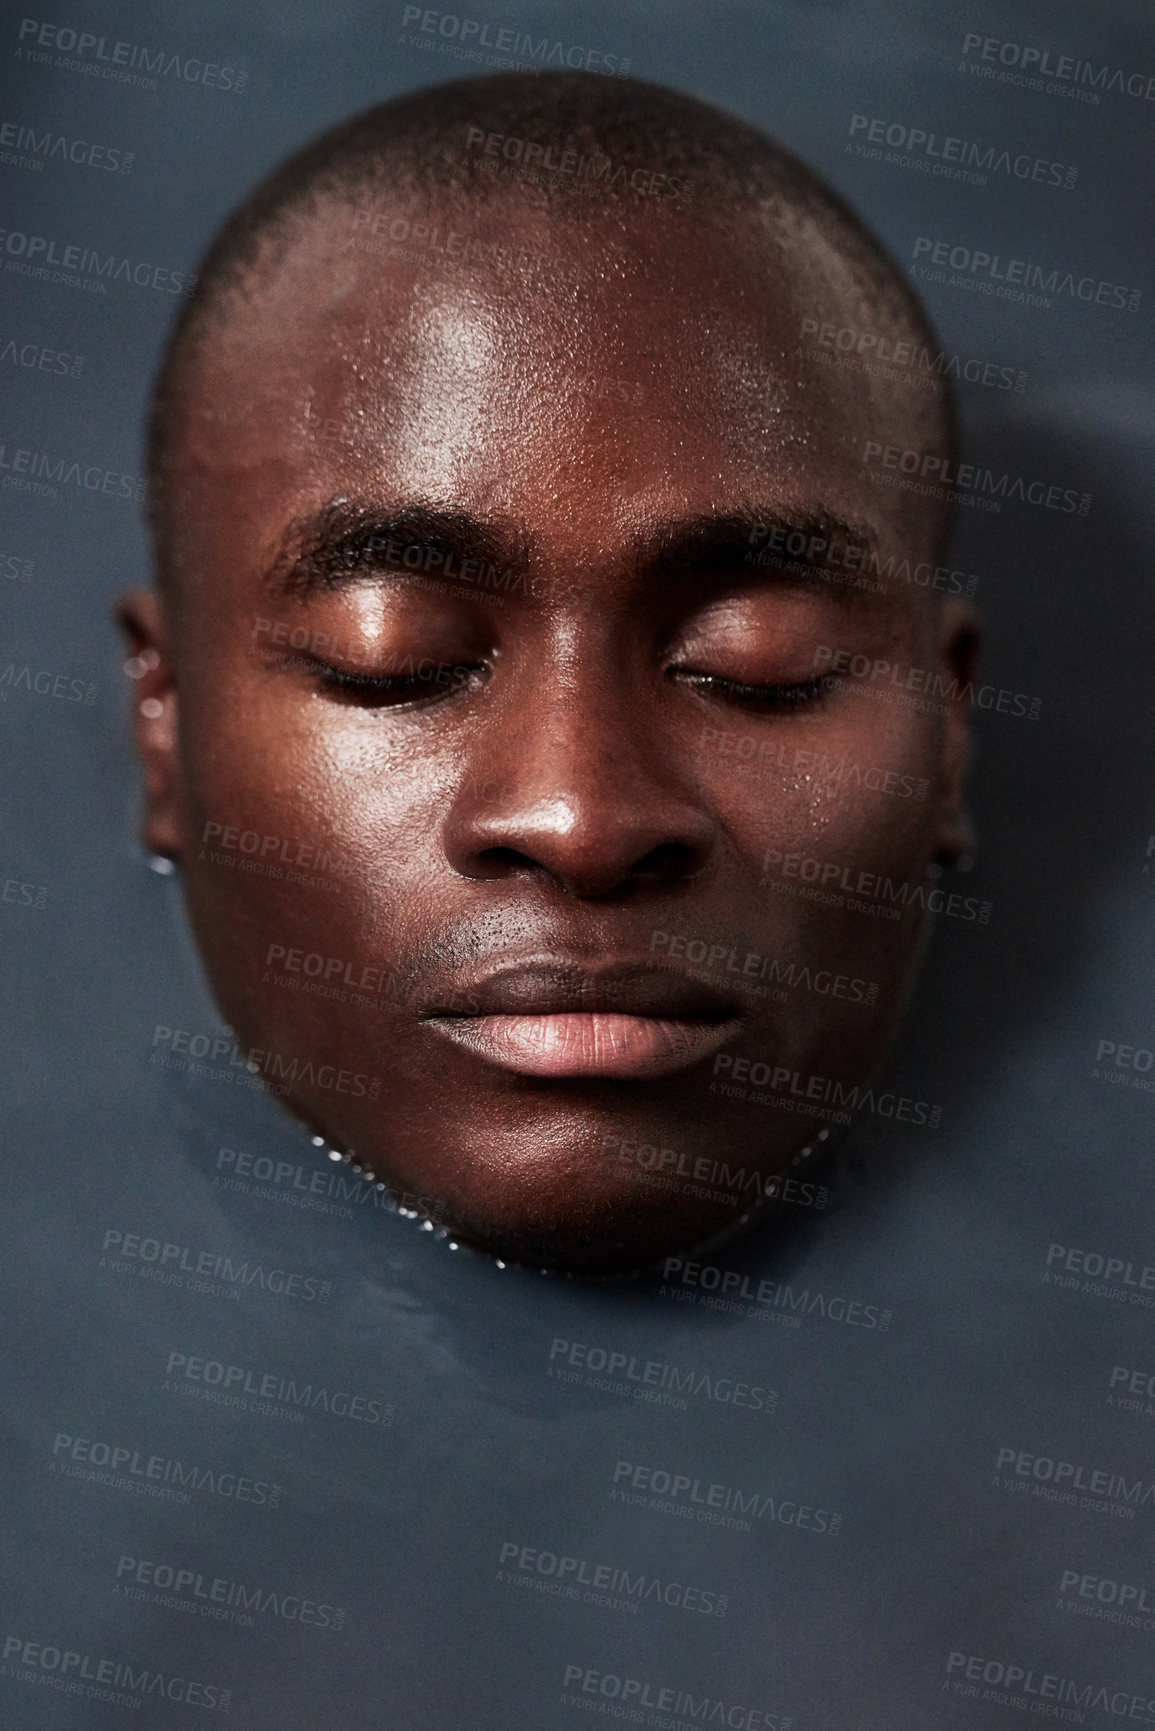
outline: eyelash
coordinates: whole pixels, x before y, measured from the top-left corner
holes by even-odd
[[[360,674],[325,665],[319,669],[321,690],[327,695],[339,694],[357,700],[366,708],[400,707],[439,702],[466,688],[476,676],[486,670],[483,664],[459,664],[452,669],[453,679],[433,684],[425,677]],[[669,675],[727,703],[788,713],[814,705],[834,683],[826,674],[791,684],[760,685],[737,681],[720,676],[669,669]]]
[[[441,701],[465,688],[475,676],[485,671],[483,664],[457,664],[450,670],[452,677],[443,683],[420,676],[396,676],[361,674],[323,665],[319,668],[319,686],[326,695],[337,694],[359,699],[363,707],[371,708],[413,706]]]
[[[818,701],[835,684],[828,675],[820,675],[803,682],[784,684],[760,685],[731,680],[722,676],[688,672],[678,669],[671,669],[673,676],[727,702],[752,707],[760,706],[786,712],[802,709]]]

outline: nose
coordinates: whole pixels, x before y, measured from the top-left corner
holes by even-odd
[[[538,677],[533,693],[525,693],[481,720],[468,769],[443,830],[445,851],[451,866],[463,876],[482,880],[541,877],[573,897],[600,898],[629,893],[648,885],[672,886],[699,875],[715,846],[715,820],[680,773],[659,712],[652,715],[635,687],[608,693],[604,681],[592,680],[581,692]]]

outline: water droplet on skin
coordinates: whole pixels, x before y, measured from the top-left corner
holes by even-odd
[[[418,1222],[420,1231],[434,1235],[437,1240],[447,1242],[449,1250],[457,1252],[462,1247],[459,1241],[450,1238],[448,1228],[427,1217],[423,1217],[419,1210],[409,1208],[398,1202],[396,1206],[396,1214],[400,1217]],[[378,1191],[388,1192],[389,1187],[386,1181],[377,1179],[374,1172],[355,1161],[351,1153],[328,1147],[328,1156],[331,1161],[347,1163],[358,1174],[367,1178]],[[320,1148],[326,1146],[325,1138],[311,1134],[310,1141],[313,1147]],[[506,1271],[508,1266],[504,1260],[486,1256],[499,1270]],[[544,1268],[539,1271],[543,1276],[550,1277],[555,1271]]]

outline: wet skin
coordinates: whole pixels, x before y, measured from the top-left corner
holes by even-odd
[[[922,938],[916,912],[894,923],[790,893],[774,856],[798,855],[911,882],[964,848],[965,705],[930,714],[874,697],[870,678],[822,683],[832,650],[964,678],[975,641],[970,616],[899,577],[873,590],[747,559],[756,525],[807,526],[914,562],[939,556],[937,506],[871,485],[862,468],[865,441],[910,444],[913,410],[875,381],[821,367],[798,350],[800,318],[844,320],[853,291],[844,266],[819,238],[794,235],[785,251],[744,221],[640,207],[561,227],[509,198],[456,214],[407,212],[557,260],[557,270],[406,262],[352,246],[354,209],[335,202],[313,222],[211,349],[187,412],[180,470],[180,581],[176,598],[127,597],[122,610],[139,667],[137,735],[148,778],[147,844],[179,860],[190,916],[222,1012],[246,1044],[313,1069],[287,1096],[297,1115],[399,1187],[434,1199],[460,1236],[503,1255],[591,1271],[634,1267],[718,1233],[750,1203],[727,1190],[721,1164],[773,1178],[823,1123],[788,1106],[815,1079],[863,1082],[885,1053]],[[312,883],[247,872],[231,828],[312,851]],[[794,1081],[760,1100],[721,1092],[740,1058],[787,1069]],[[653,1151],[672,1150],[698,1183],[654,1184]]]

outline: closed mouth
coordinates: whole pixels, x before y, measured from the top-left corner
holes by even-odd
[[[741,1008],[732,997],[671,970],[642,966],[592,970],[553,961],[517,965],[462,984],[453,999],[469,1003],[468,1013],[434,1007],[423,1018],[433,1031],[497,1068],[540,1078],[642,1079],[667,1075],[691,1067],[712,1055],[742,1028]]]

